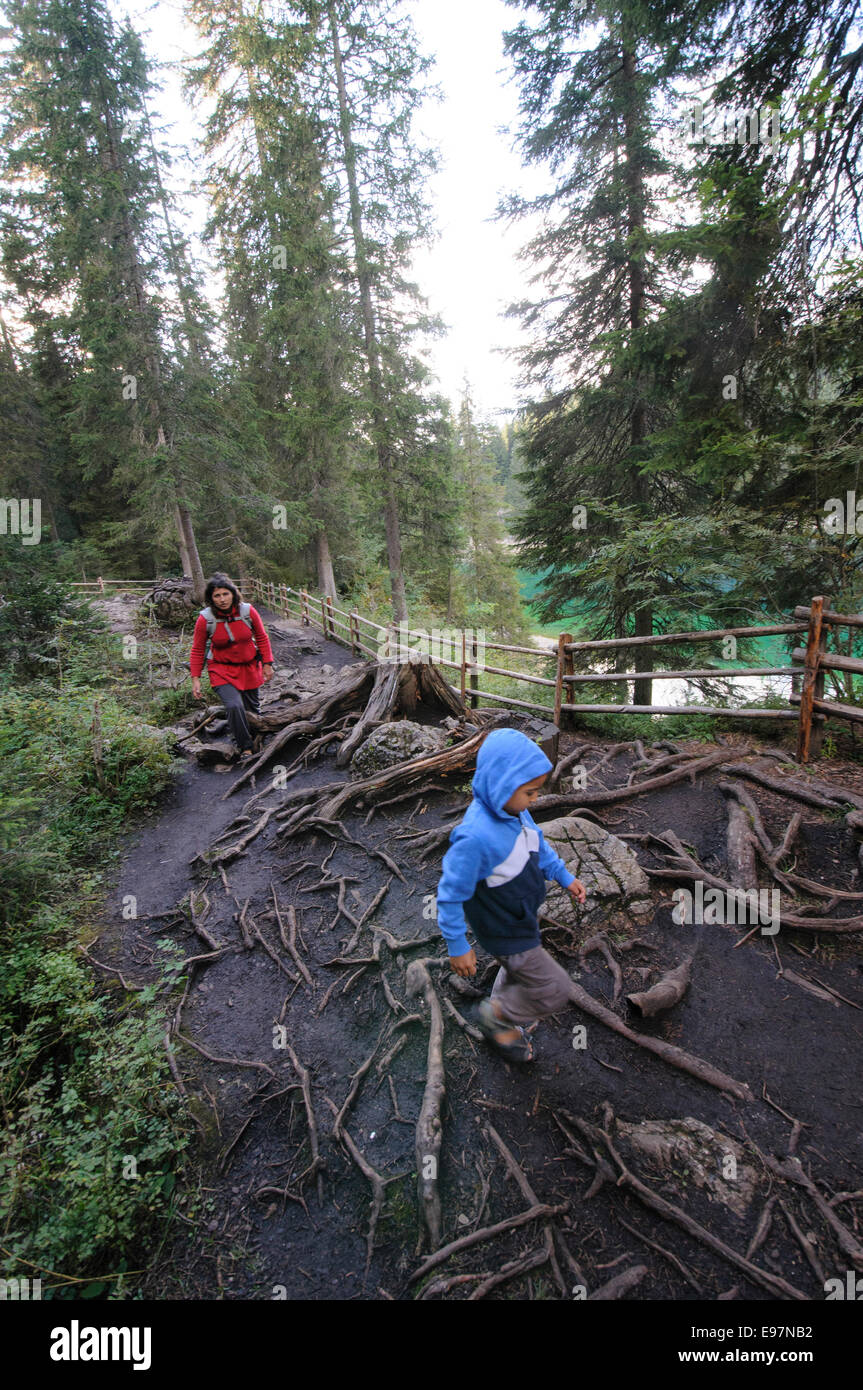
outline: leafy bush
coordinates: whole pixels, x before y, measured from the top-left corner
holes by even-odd
[[[0,1105],[4,1122],[0,1145],[0,1208],[4,1213],[0,1276],[42,1275],[44,1298],[77,1294],[92,1296],[117,1292],[113,1277],[144,1263],[154,1224],[170,1212],[170,1194],[187,1140],[162,1045],[163,1021],[153,987],[134,996],[99,990],[77,948],[84,921],[99,909],[103,873],[117,830],[156,799],[174,765],[163,734],[132,715],[102,683],[115,682],[122,667],[103,626],[36,560],[4,559],[0,585],[0,684],[5,685],[0,741],[0,877],[4,881],[0,907]]]
[[[0,1044],[9,1062],[2,1076],[2,1095],[7,1124],[0,1161],[0,1205],[8,1217],[4,1245],[12,1257],[77,1279],[95,1271],[97,1261],[108,1262],[109,1271],[134,1247],[143,1227],[165,1208],[186,1138],[178,1132],[177,1095],[164,1085],[165,1064],[159,1019],[136,1008],[126,1016],[112,1017],[108,1002],[96,997],[90,973],[62,942],[65,924],[42,913],[31,930],[5,957],[0,988]],[[9,1256],[2,1264],[6,1276],[21,1271]]]
[[[2,918],[46,898],[52,887],[65,888],[62,863],[83,864],[97,860],[106,834],[122,825],[129,815],[149,805],[170,777],[172,761],[162,732],[132,720],[113,698],[78,689],[67,694],[31,695],[8,690],[4,699],[5,722],[0,727],[0,757],[5,772],[0,790],[0,869],[7,886]],[[97,761],[97,708],[101,735],[101,758]]]

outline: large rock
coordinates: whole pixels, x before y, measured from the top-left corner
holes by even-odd
[[[587,891],[587,898],[583,907],[576,904],[568,893],[557,885],[549,885],[547,903],[549,914],[566,920],[569,909],[574,912],[579,923],[592,930],[598,927],[627,929],[650,920],[653,914],[649,880],[633,853],[623,841],[592,821],[576,816],[567,816],[542,824],[543,835],[574,875],[583,882]]]
[[[201,607],[194,598],[191,578],[177,578],[169,577],[158,580],[151,591],[141,600],[142,611],[146,614],[152,614],[161,625],[171,627],[180,627],[197,617]]]
[[[745,1216],[758,1186],[758,1174],[739,1142],[692,1117],[682,1119],[648,1120],[633,1124],[618,1120],[615,1129],[628,1146],[667,1178],[676,1176],[683,1186],[690,1181],[712,1200],[721,1202],[739,1217]]]
[[[357,778],[363,778],[423,755],[432,755],[446,748],[449,735],[445,729],[420,725],[406,719],[384,724],[374,730],[355,752],[351,761],[351,775]]]

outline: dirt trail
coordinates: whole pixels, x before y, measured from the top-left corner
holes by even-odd
[[[353,934],[350,922],[336,917],[336,889],[307,892],[327,873],[348,878],[346,908],[358,919],[389,879],[389,889],[370,920],[399,938],[430,937],[429,956],[443,951],[427,903],[439,879],[439,855],[419,865],[398,832],[436,826],[468,798],[457,790],[380,811],[365,825],[363,812],[344,818],[345,829],[366,848],[382,848],[398,862],[406,884],[357,847],[318,833],[280,842],[275,820],[226,871],[229,893],[215,871],[190,864],[236,816],[249,789],[224,802],[221,795],[237,775],[188,766],[168,795],[158,818],[131,836],[97,955],[138,983],[158,977],[157,939],[169,936],[189,957],[207,949],[186,923],[151,918],[172,911],[191,889],[205,890],[213,907],[205,925],[217,942],[237,948],[198,970],[182,1015],[181,1034],[217,1057],[261,1064],[256,1068],[212,1061],[178,1041],[177,1061],[204,1132],[196,1147],[207,1214],[196,1226],[181,1223],[153,1261],[144,1291],[148,1298],[414,1298],[408,1279],[419,1265],[414,1128],[426,1078],[427,1021],[403,1027],[407,1042],[383,1073],[371,1066],[344,1123],[358,1150],[389,1183],[369,1273],[364,1276],[371,1187],[341,1144],[332,1141],[332,1100],[338,1108],[390,1016],[385,986],[406,1014],[419,1011],[405,990],[405,958],[382,949],[382,966],[327,966]],[[550,1112],[563,1109],[595,1123],[605,1101],[624,1122],[693,1117],[739,1141],[756,1167],[759,1191],[740,1216],[682,1173],[638,1167],[644,1180],[742,1253],[748,1246],[771,1182],[757,1154],[785,1156],[792,1126],[761,1094],[805,1124],[796,1151],[828,1194],[863,1187],[862,1011],[827,1003],[778,977],[776,960],[863,1005],[858,942],[825,943],[812,961],[759,936],[736,950],[737,930],[708,926],[689,994],[666,1018],[635,1026],[687,1049],[749,1084],[756,1100],[742,1104],[669,1067],[572,1009],[540,1026],[534,1067],[513,1067],[467,1036],[445,1012],[445,1092],[441,1170],[444,1242],[521,1211],[526,1204],[485,1130],[490,1120],[519,1162],[540,1202],[570,1204],[557,1227],[591,1291],[630,1263],[645,1263],[649,1272],[628,1298],[679,1299],[698,1296],[676,1265],[621,1226],[617,1215],[679,1258],[707,1299],[738,1285],[741,1297],[770,1297],[727,1262],[611,1185],[584,1200],[593,1174],[572,1155]],[[701,865],[723,873],[727,810],[715,775],[611,807],[601,820],[616,832],[672,829],[695,848]],[[796,872],[859,891],[852,838],[841,822],[805,811]],[[677,964],[693,930],[671,922],[670,885],[653,879],[656,912],[640,936],[658,948],[621,955],[626,991],[642,986],[638,970]],[[354,660],[346,649],[264,612],[278,662],[304,671]],[[758,1260],[813,1299],[824,1291],[786,1220],[778,1214]],[[476,1248],[437,1272],[494,1271],[543,1240],[530,1225]],[[830,1277],[850,1267],[807,1198],[793,1190],[787,1200]],[[300,928],[299,950],[313,980],[313,991],[284,972],[297,972],[271,915],[273,882],[283,915],[294,905]],[[307,1070],[324,1168],[319,1200],[302,1097],[289,1053],[273,1045],[284,1039]],[[563,1297],[546,1265],[501,1285],[495,1298]],[[596,955],[572,976],[600,1001],[611,1004],[611,975]],[[288,785],[322,783],[343,777],[328,752]],[[768,830],[779,840],[789,805],[758,792]],[[237,911],[248,899],[248,911],[281,967],[257,940],[246,950]],[[439,990],[470,1020],[474,1005],[448,986],[446,969],[432,972]],[[623,756],[602,769],[609,786],[624,783],[631,759]],[[351,955],[369,958],[373,939],[366,924]],[[123,920],[120,905],[129,893],[137,897],[137,920]],[[573,1049],[573,1026],[587,1022],[588,1047]],[[837,1208],[852,1229],[859,1203]],[[299,742],[285,752],[288,763],[302,750]],[[659,862],[639,847],[644,866]]]

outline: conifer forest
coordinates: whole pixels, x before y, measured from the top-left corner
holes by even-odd
[[[854,0],[692,0],[687,6],[622,0],[155,0],[0,0],[0,1294],[31,1365],[110,1361],[142,1370],[222,1368],[215,1302],[232,1305],[233,1336],[284,1349],[280,1302],[615,1302],[591,1330],[633,1370],[651,1345],[658,1373],[682,1361],[826,1366],[851,1351],[850,1314],[820,1305],[863,1300],[863,372],[863,13]]]

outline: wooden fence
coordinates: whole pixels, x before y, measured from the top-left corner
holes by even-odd
[[[128,579],[107,579],[100,576],[96,580],[88,581],[73,581],[70,587],[82,591],[83,596],[90,592],[105,593],[106,589],[110,589],[118,591],[143,592],[154,587],[157,580]]]
[[[863,708],[824,699],[824,670],[839,670],[863,674],[863,660],[826,652],[827,629],[844,626],[863,629],[863,616],[834,613],[819,596],[806,607],[796,607],[791,622],[581,642],[568,633],[559,635],[556,653],[533,647],[484,641],[483,651],[514,653],[542,659],[556,656],[556,673],[554,679],[479,662],[476,633],[462,631],[459,659],[435,654],[435,664],[459,671],[459,684],[451,686],[474,708],[480,698],[552,718],[557,725],[577,714],[688,714],[715,718],[792,720],[798,723],[797,758],[804,763],[820,752],[824,722],[829,717],[863,723]],[[793,680],[788,708],[757,708],[735,709],[705,705],[651,705],[578,703],[578,685],[652,680],[733,679],[762,678],[787,675]],[[576,672],[576,658],[614,654],[625,649],[637,652],[646,648],[791,634],[806,633],[806,645],[793,649],[791,666],[764,667],[638,670],[619,672]],[[381,625],[352,610],[340,609],[330,597],[252,578],[245,582],[251,596],[288,617],[319,628],[323,634],[377,660],[391,656],[394,641],[409,638],[427,642],[430,634],[401,625]],[[498,694],[481,688],[478,680],[482,671],[553,691],[553,703],[545,704]]]
[[[556,651],[496,642],[478,642],[476,632],[446,629],[441,651],[433,656],[436,665],[459,671],[458,684],[451,687],[474,708],[480,699],[553,718],[558,725],[575,715],[639,713],[661,715],[690,714],[713,718],[795,720],[798,725],[797,758],[802,764],[819,755],[826,718],[863,723],[863,707],[824,699],[824,673],[831,670],[863,674],[863,660],[827,651],[827,634],[834,628],[862,629],[863,616],[834,612],[823,597],[813,597],[809,606],[795,607],[792,621],[786,623],[579,642],[566,632],[558,637]],[[730,708],[702,705],[679,706],[581,703],[575,698],[579,685],[641,680],[746,679],[783,675],[793,678],[788,708]],[[793,649],[791,666],[600,672],[576,672],[576,659],[633,649],[635,657],[646,648],[786,634],[806,633],[806,645]],[[243,581],[244,594],[289,617],[319,628],[324,635],[376,660],[393,659],[394,644],[408,638],[428,643],[429,633],[402,625],[384,625],[336,605],[332,598],[249,577]],[[480,650],[524,655],[537,659],[557,659],[554,679],[479,662]],[[543,704],[482,689],[478,683],[482,671],[553,691],[552,703]],[[107,588],[136,591],[153,586],[154,580],[112,580],[78,581],[73,588],[104,593]]]

